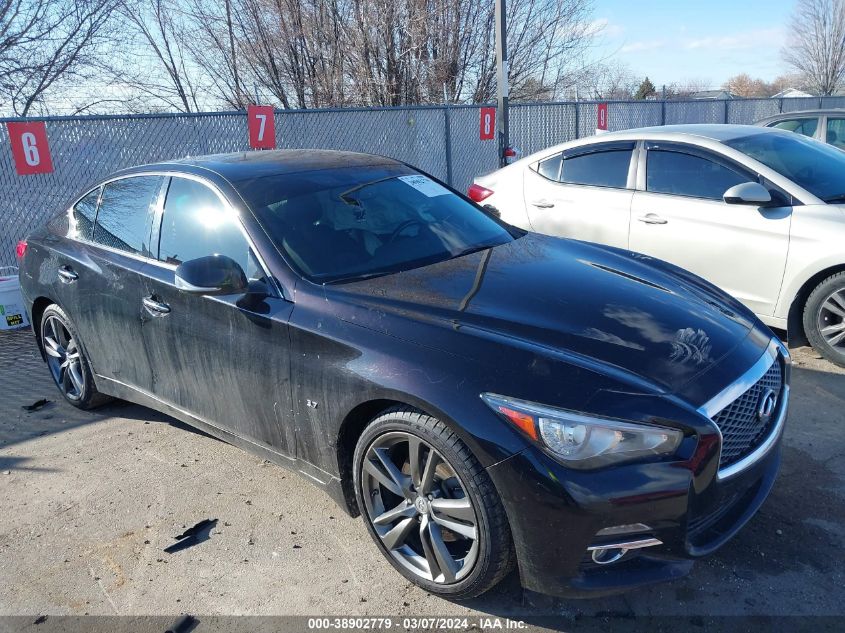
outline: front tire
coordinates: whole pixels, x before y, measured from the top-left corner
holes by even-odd
[[[840,272],[829,277],[820,283],[809,296],[805,305],[803,316],[804,329],[808,339],[816,351],[829,360],[838,365],[845,367],[845,272]]]
[[[391,564],[407,579],[430,592],[451,599],[468,599],[482,594],[500,582],[513,567],[514,557],[511,533],[501,501],[488,475],[462,441],[440,420],[411,409],[395,408],[372,420],[359,439],[354,456],[354,481],[357,501],[369,533]]]
[[[55,383],[65,400],[75,407],[85,410],[94,408],[103,404],[111,399],[97,391],[88,359],[76,328],[64,311],[55,303],[46,308],[42,316],[39,333],[41,344],[46,356],[48,368]]]

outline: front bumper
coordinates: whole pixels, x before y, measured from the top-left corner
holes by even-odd
[[[726,479],[717,476],[718,451],[708,451],[709,463],[669,462],[624,465],[592,472],[568,470],[535,446],[487,469],[501,495],[511,524],[523,587],[541,593],[569,597],[593,597],[686,576],[696,558],[712,553],[735,535],[763,504],[773,486],[780,464],[780,446],[783,424],[782,418],[766,453],[748,467]],[[599,565],[593,562],[588,547],[641,538],[657,538],[662,544],[629,551],[613,564]],[[597,537],[597,533],[604,528],[641,523],[650,530],[619,537]],[[785,401],[781,416],[786,415]]]

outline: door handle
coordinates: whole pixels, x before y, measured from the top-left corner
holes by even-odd
[[[554,203],[544,199],[532,201],[531,202],[532,205],[538,208],[552,208],[556,205]]]
[[[637,217],[638,221],[648,224],[667,224],[668,220],[665,219],[654,213],[650,213]]]
[[[69,266],[63,266],[58,269],[57,272],[58,277],[61,282],[68,284],[72,283],[78,279],[78,274]]]
[[[172,308],[167,304],[154,300],[152,296],[142,298],[143,307],[153,316],[164,316],[170,313]]]

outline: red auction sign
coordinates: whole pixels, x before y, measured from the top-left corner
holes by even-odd
[[[496,107],[483,107],[480,111],[480,140],[491,140],[495,138],[495,125]]]
[[[249,141],[250,145],[253,149],[272,149],[276,148],[276,143],[274,119],[274,108],[271,106],[264,106],[250,105],[247,112],[248,120]]]
[[[601,130],[606,131],[608,130],[608,103],[599,103],[597,113],[597,122],[596,126],[597,130]]]
[[[47,138],[46,125],[42,120],[37,122],[7,122],[7,128],[16,169],[17,175],[28,175],[48,173],[53,172],[53,166]]]

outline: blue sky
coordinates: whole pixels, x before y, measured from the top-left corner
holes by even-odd
[[[594,0],[594,19],[604,27],[598,39],[595,53],[597,57],[611,57],[625,62],[635,74],[649,77],[656,86],[692,79],[705,80],[713,87],[719,86],[728,78],[742,72],[769,80],[787,71],[779,53],[786,37],[788,21],[794,6],[793,0],[626,0]]]

